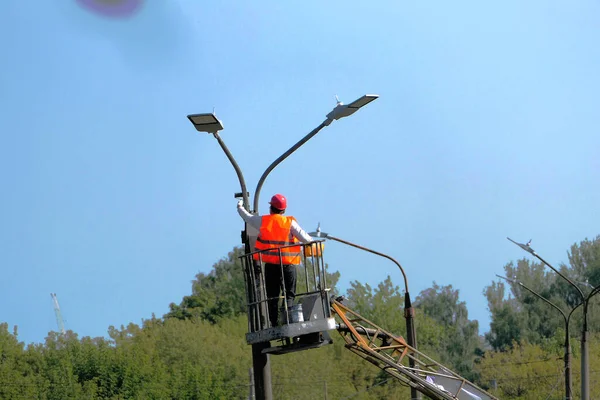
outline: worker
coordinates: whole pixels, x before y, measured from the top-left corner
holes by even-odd
[[[254,254],[254,260],[265,262],[265,278],[266,292],[268,299],[268,309],[271,326],[278,326],[278,302],[282,287],[282,280],[285,288],[286,305],[289,309],[293,304],[296,292],[296,279],[297,275],[296,266],[300,264],[300,246],[294,246],[272,251],[267,251],[300,242],[307,243],[313,239],[301,228],[294,217],[283,215],[287,207],[287,200],[282,194],[275,194],[270,201],[270,214],[262,216],[250,214],[244,207],[243,201],[239,200],[237,208],[239,214],[245,222],[259,231],[255,246],[255,250],[268,250]]]

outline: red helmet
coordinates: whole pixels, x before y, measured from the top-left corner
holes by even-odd
[[[274,208],[280,210],[285,210],[287,207],[287,202],[286,197],[280,194],[276,194],[270,199],[272,200],[268,203]]]

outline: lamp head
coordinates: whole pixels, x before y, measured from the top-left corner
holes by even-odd
[[[536,255],[535,251],[530,247],[531,242],[531,238],[527,244],[518,243],[510,238],[508,236],[507,239],[520,247],[524,250],[528,252],[533,255]]]
[[[194,126],[198,132],[216,133],[224,128],[220,120],[212,113],[204,113],[200,114],[193,114],[186,116]]]
[[[347,105],[344,105],[336,96],[337,104],[335,108],[327,115],[327,120],[337,120],[344,117],[351,115],[361,108],[378,98],[380,96],[373,94],[367,94]]]

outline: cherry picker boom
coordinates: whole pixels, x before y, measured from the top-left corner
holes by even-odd
[[[246,286],[248,322],[248,332],[245,337],[248,344],[265,343],[262,353],[275,355],[311,349],[333,343],[327,331],[337,330],[345,342],[346,348],[398,380],[434,400],[498,400],[490,394],[408,344],[403,337],[393,335],[360,315],[342,303],[341,298],[331,299],[331,289],[327,287],[325,264],[323,260],[323,241],[314,241],[310,243],[302,244],[302,263],[305,269],[301,283],[302,290],[298,290],[294,307],[282,309],[281,324],[273,326],[268,322],[267,301],[272,300],[266,296],[263,266],[261,255],[265,250],[248,253],[242,256]],[[275,249],[281,252],[296,244]],[[285,289],[279,300],[285,299]]]
[[[378,367],[393,377],[435,400],[491,400],[496,398],[424,354],[409,346],[402,337],[392,335],[347,307],[338,299],[332,301],[332,310],[341,322],[336,326],[338,331],[346,343],[346,348]]]

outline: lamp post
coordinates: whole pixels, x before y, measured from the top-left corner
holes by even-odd
[[[403,276],[405,288],[405,303],[404,316],[406,320],[407,340],[408,345],[417,350],[417,340],[416,331],[414,323],[414,310],[411,301],[408,286],[408,282],[406,274],[403,268],[399,262],[390,256],[362,246],[336,237],[321,231],[319,226],[316,232],[309,233],[310,236],[336,241],[385,258],[395,263],[400,270]],[[421,393],[411,386],[411,399],[422,399]],[[413,358],[410,358],[410,367],[415,369],[415,363]]]
[[[263,183],[270,172],[281,162],[326,126],[330,125],[333,121],[350,115],[372,101],[378,98],[378,95],[365,95],[346,106],[339,101],[336,106],[326,117],[325,121],[307,135],[271,164],[260,178],[255,193],[253,212],[258,213],[259,196]],[[221,138],[218,133],[223,127],[222,122],[212,113],[204,113],[200,114],[191,114],[186,116],[198,131],[212,134],[216,139],[232,165],[237,175],[242,190],[241,195],[245,208],[250,209],[249,195],[246,188],[246,184],[241,170],[233,156]],[[272,389],[270,359],[268,354],[263,351],[271,346],[269,342],[252,344],[252,352],[255,390],[257,400],[272,400]],[[250,246],[247,224],[244,224],[244,230],[242,234],[246,254],[254,251]]]
[[[581,396],[582,400],[589,400],[589,358],[588,337],[589,337],[587,316],[589,300],[600,291],[600,285],[594,289],[586,296],[585,296],[580,288],[572,281],[547,262],[530,247],[531,240],[525,244],[519,243],[507,237],[507,239],[534,256],[544,264],[550,268],[577,290],[581,300],[581,303],[574,307],[573,311],[583,304],[583,321],[581,343],[581,352],[582,356],[581,361],[581,369],[582,373],[581,386]]]
[[[216,139],[232,165],[237,175],[242,191],[241,195],[246,209],[250,206],[244,177],[240,168],[233,156],[217,132],[223,129],[222,123],[211,113],[210,113],[188,115],[188,117],[198,132],[206,132],[212,134]],[[252,356],[254,376],[254,386],[257,399],[262,400],[272,400],[272,390],[270,360],[268,354],[263,353],[263,350],[270,347],[270,342],[252,344]],[[247,239],[247,228],[245,224],[242,236],[246,254],[251,252],[249,241]]]
[[[525,285],[520,281],[497,275],[496,276],[509,282],[520,286],[524,288],[560,312],[563,317],[565,325],[564,361],[565,369],[565,400],[572,400],[571,381],[571,351],[569,329],[569,322],[573,312],[578,307],[575,307],[570,311],[568,315],[560,308],[541,295]]]

